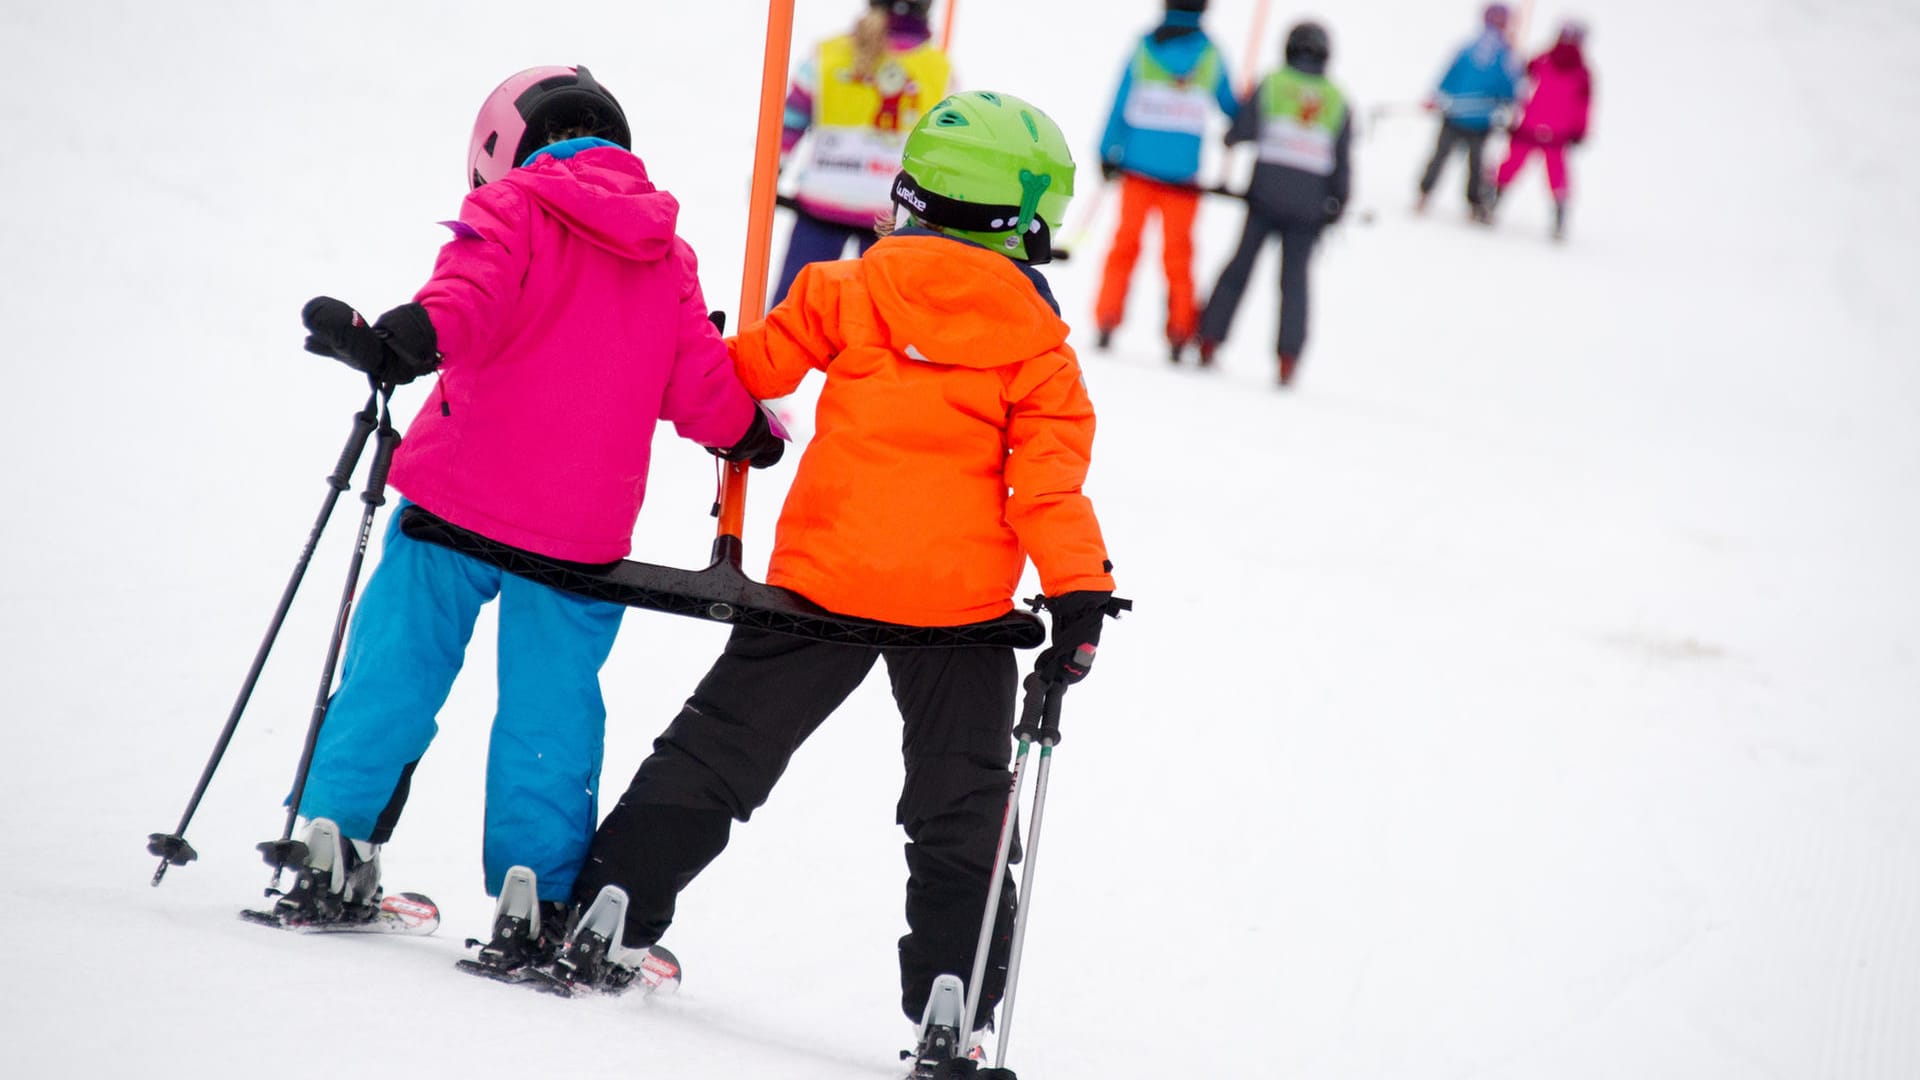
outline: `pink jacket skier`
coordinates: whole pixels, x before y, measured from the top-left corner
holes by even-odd
[[[746,430],[755,411],[706,312],[693,252],[674,232],[679,204],[650,183],[641,160],[618,146],[586,147],[563,157],[564,145],[526,167],[514,169],[468,197],[430,280],[416,295],[439,335],[439,384],[408,430],[392,467],[393,487],[443,518],[508,544],[569,561],[606,562],[625,557],[644,496],[655,419],[674,422],[679,435],[704,445],[728,447]]]
[[[511,76],[485,101],[472,134],[467,167],[471,187],[430,278],[410,302],[368,323],[338,299],[316,298],[303,311],[310,351],[335,357],[386,385],[437,372],[439,379],[395,454],[389,482],[412,503],[491,539],[569,562],[610,562],[625,556],[645,492],[654,427],[668,419],[682,436],[763,467],[778,459],[781,444],[738,378],[699,289],[693,252],[675,233],[678,204],[649,181],[617,101],[582,67],[541,67]],[[595,828],[605,715],[598,678],[625,609],[564,593],[402,533],[396,513],[388,524],[382,556],[355,609],[341,680],[320,726],[301,803],[307,852],[296,886],[275,908],[284,923],[365,919],[380,896],[378,853],[405,807],[414,768],[428,750],[482,605],[499,599],[498,699],[488,752],[483,857],[487,892],[499,897],[512,869],[516,889],[556,904],[567,899]]]
[[[1583,143],[1588,130],[1594,82],[1582,52],[1586,31],[1577,21],[1563,24],[1554,47],[1530,61],[1527,72],[1533,88],[1517,122],[1512,127],[1508,155],[1495,176],[1496,200],[1505,192],[1533,152],[1539,151],[1544,159],[1555,204],[1555,238],[1563,237],[1570,186],[1566,163],[1566,147]]]

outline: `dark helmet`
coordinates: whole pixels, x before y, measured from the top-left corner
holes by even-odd
[[[1318,23],[1302,22],[1291,29],[1286,40],[1284,55],[1288,62],[1306,60],[1324,65],[1330,57],[1330,40],[1326,29]]]
[[[1204,13],[1208,6],[1208,0],[1167,0],[1166,7],[1169,12],[1175,12]]]
[[[1483,17],[1485,26],[1492,29],[1505,31],[1511,22],[1511,8],[1505,3],[1489,3],[1485,9]]]
[[[929,15],[932,0],[870,0],[870,7],[885,10],[894,15],[914,16],[924,19]]]
[[[473,189],[500,178],[536,151],[554,141],[554,135],[571,130],[584,131],[631,149],[629,125],[616,99],[583,67],[548,66],[528,69],[506,79],[483,103],[472,133],[469,152],[469,180]]]
[[[1587,35],[1587,28],[1584,23],[1576,19],[1569,19],[1562,24],[1558,36],[1558,41],[1576,46],[1584,45]]]

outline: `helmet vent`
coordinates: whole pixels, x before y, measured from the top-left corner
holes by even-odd
[[[490,134],[483,145],[484,152],[490,157],[494,156],[499,133],[496,131]]]
[[[1037,144],[1040,140],[1040,134],[1036,123],[1031,113],[1026,110],[1022,110],[1020,114],[1023,121],[1033,141]]]
[[[959,127],[970,126],[970,122],[964,115],[950,110],[940,113],[934,120],[935,125],[943,127]]]
[[[988,92],[977,92],[978,99],[998,107],[1002,104],[1001,100],[998,95]]]

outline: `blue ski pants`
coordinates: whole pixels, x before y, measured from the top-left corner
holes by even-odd
[[[625,610],[622,606],[579,598],[512,575],[472,558],[403,535],[396,510],[386,528],[383,555],[362,592],[346,643],[343,673],[319,733],[300,814],[333,819],[346,837],[385,843],[404,806],[413,771],[437,732],[437,718],[461,667],[480,607],[499,596],[498,699],[488,751],[483,846],[486,891],[497,896],[507,869],[522,864],[535,870],[541,900],[567,901],[596,827],[606,711],[598,680]]]

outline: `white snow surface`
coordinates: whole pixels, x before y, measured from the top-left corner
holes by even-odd
[[[1070,262],[1052,268],[1101,418],[1091,493],[1135,614],[1109,628],[1098,671],[1068,698],[1009,1062],[1025,1077],[1907,1079],[1920,1068],[1920,374],[1913,362],[1920,9],[1884,0],[1595,0],[1585,6],[1600,99],[1566,245],[1548,244],[1545,185],[1529,172],[1491,233],[1463,223],[1457,163],[1424,220],[1408,210],[1432,121],[1390,115],[1357,142],[1358,211],[1317,256],[1313,339],[1295,392],[1272,388],[1273,255],[1266,258],[1218,372],[1169,368],[1158,340],[1157,254],[1142,259],[1130,321],[1110,354],[1090,350],[1090,309],[1113,200]],[[0,895],[13,974],[0,988],[0,1073],[10,1077],[888,1077],[910,1032],[898,1012],[894,941],[902,929],[896,713],[876,675],[798,756],[772,801],[685,895],[669,943],[689,969],[677,998],[558,1001],[456,974],[464,936],[486,933],[478,828],[494,654],[486,615],[385,864],[388,888],[434,895],[446,922],[428,939],[283,936],[237,920],[269,879],[251,845],[277,834],[361,505],[343,500],[246,717],[188,835],[202,857],[152,890],[145,835],[174,828],[310,525],[362,389],[343,368],[301,352],[300,304],[325,292],[378,312],[411,296],[457,210],[472,112],[499,78],[530,64],[586,62],[622,98],[655,179],[679,196],[713,305],[736,308],[762,43],[758,4],[75,2],[0,6],[0,74],[14,155],[0,183],[0,311],[9,409],[0,609]],[[1094,201],[1093,143],[1128,43],[1160,10],[1154,2],[966,0],[954,44],[965,85],[1020,93],[1054,113],[1083,155],[1073,232]],[[723,643],[724,627],[635,612],[607,670],[606,808]],[[1477,5],[1323,0],[1341,78],[1362,108],[1417,100],[1476,17]],[[711,459],[663,435],[636,557],[699,566],[710,538]],[[787,472],[754,474],[747,560],[760,573]],[[1239,208],[1216,200],[1202,214],[1201,289],[1232,251]],[[1238,69],[1255,0],[1218,0],[1207,20]],[[803,44],[843,25],[859,4],[808,0],[796,33]],[[1260,49],[1266,64],[1294,11],[1280,4]],[[1567,9],[1547,2],[1533,15],[1533,45]]]

